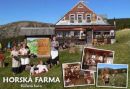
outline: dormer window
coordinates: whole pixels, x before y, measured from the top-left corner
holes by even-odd
[[[73,14],[71,14],[69,20],[70,18],[70,23],[74,23],[75,21],[75,15]]]
[[[91,14],[87,14],[86,17],[86,22],[90,23],[91,21]]]
[[[83,15],[82,14],[78,14],[77,17],[78,23],[82,23],[83,19]]]

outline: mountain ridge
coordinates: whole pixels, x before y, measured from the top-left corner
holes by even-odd
[[[33,21],[19,21],[15,22],[12,22],[7,24],[1,25],[0,26],[0,30],[7,30],[11,28],[15,28],[24,27],[54,27],[54,24],[41,22]]]

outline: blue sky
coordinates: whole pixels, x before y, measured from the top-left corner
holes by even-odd
[[[111,68],[116,69],[125,68],[129,67],[125,64],[105,64],[101,63],[103,64],[98,64],[98,68]]]
[[[11,22],[27,20],[32,21],[46,22],[51,23],[55,23],[67,12],[80,0],[0,0],[0,25],[6,24]],[[107,15],[108,18],[115,18],[113,17],[120,18],[129,18],[130,16],[130,0],[85,0],[88,7],[92,9],[92,10],[98,14],[103,14]]]

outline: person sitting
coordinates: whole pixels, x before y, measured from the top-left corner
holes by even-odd
[[[39,69],[35,71],[36,73],[37,74],[45,72],[48,72],[48,69],[46,65],[45,64],[44,66],[42,61],[39,61],[39,63],[36,67]]]
[[[33,65],[31,65],[30,74],[31,75],[37,75],[43,73],[48,72],[48,69],[46,65],[43,65],[43,62],[41,61],[40,60],[37,66]]]

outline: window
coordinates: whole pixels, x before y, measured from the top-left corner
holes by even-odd
[[[63,37],[63,32],[57,32],[57,37]]]
[[[75,31],[74,34],[75,37],[79,37],[80,33],[80,31]]]
[[[74,36],[74,31],[70,31],[70,36]]]
[[[70,37],[70,32],[68,31],[64,31],[64,37]]]
[[[109,32],[104,32],[104,35],[109,35],[111,33]]]
[[[93,35],[94,39],[99,37],[101,34],[101,32],[100,31],[96,31],[96,33],[95,31]]]
[[[84,16],[82,14],[77,16],[78,18],[77,17],[78,23],[82,23],[83,17]]]
[[[75,15],[70,15],[70,23],[74,23],[75,21]]]
[[[89,24],[91,21],[91,15],[89,13],[86,18],[86,20]]]

